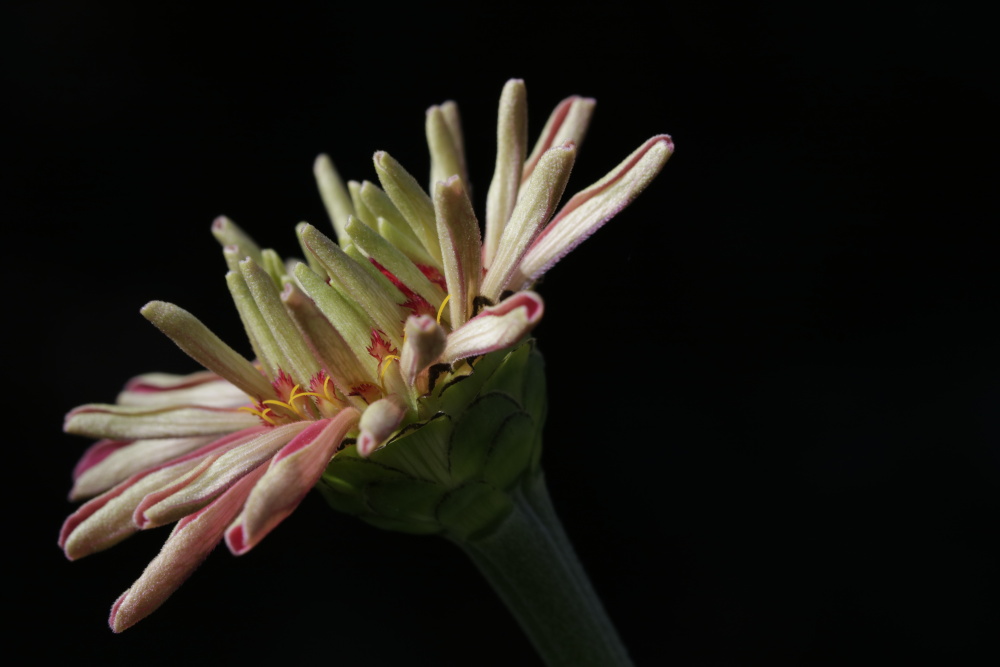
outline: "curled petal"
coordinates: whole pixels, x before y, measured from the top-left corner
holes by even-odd
[[[398,397],[390,396],[379,400],[370,405],[362,415],[359,424],[360,432],[357,443],[357,450],[360,455],[366,457],[375,449],[387,440],[390,435],[397,429],[406,413],[406,407]]]
[[[534,292],[525,291],[514,294],[496,306],[486,308],[479,314],[449,336],[441,361],[451,363],[461,359],[486,353],[513,345],[532,329],[541,319],[544,309],[541,297]]]
[[[263,466],[244,477],[208,506],[179,521],[157,556],[149,564],[135,583],[117,599],[112,608],[108,623],[114,632],[122,632],[155,611],[193,572],[221,540],[226,527],[238,513],[253,487],[264,473]]]
[[[562,258],[633,201],[660,171],[673,152],[673,143],[668,135],[659,135],[648,140],[601,180],[573,196],[540,234],[534,240],[521,260],[517,270],[508,283],[508,288],[523,289],[530,285]]]
[[[444,350],[446,339],[446,334],[440,325],[432,318],[428,316],[410,316],[405,325],[406,336],[400,360],[401,372],[407,384],[413,386],[418,374],[436,362]]]
[[[250,550],[297,507],[306,494],[316,483],[348,431],[357,425],[359,414],[354,408],[345,408],[333,418],[312,423],[275,455],[268,469],[248,498],[241,514],[226,531],[225,540],[231,552],[240,555]]]
[[[525,161],[522,180],[526,181],[533,172],[542,154],[553,146],[557,146],[567,142],[573,142],[579,148],[585,135],[596,103],[594,99],[577,96],[572,96],[563,100],[551,113],[531,153]]]
[[[134,509],[147,494],[172,482],[186,474],[200,463],[196,460],[190,460],[151,472],[136,475],[83,505],[66,519],[60,532],[59,545],[71,561],[108,548],[127,538],[139,530],[132,519]]]
[[[308,422],[296,422],[279,427],[265,430],[235,447],[231,447],[212,461],[196,475],[189,476],[179,483],[166,487],[146,496],[134,511],[133,519],[137,526],[144,529],[166,524],[194,512],[210,502],[238,480],[266,462],[277,452],[305,428]]]
[[[561,198],[575,160],[576,150],[572,142],[548,150],[544,153],[532,175],[520,192],[517,202],[503,231],[499,246],[482,283],[481,294],[492,301],[497,301],[510,284],[510,279],[517,270],[522,258],[529,246],[552,216]]]

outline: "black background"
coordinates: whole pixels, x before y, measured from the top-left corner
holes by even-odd
[[[896,10],[877,3],[719,3],[520,5],[335,3],[81,3],[42,1],[8,4],[3,57],[6,125],[3,172],[7,323],[8,523],[6,603],[15,609],[15,645],[42,659],[108,664],[320,660],[338,664],[538,665],[527,641],[465,557],[445,540],[388,534],[331,512],[314,496],[252,553],[237,559],[220,549],[159,612],[119,637],[109,633],[105,612],[159,548],[167,529],[139,535],[109,552],[69,564],[55,546],[73,464],[87,443],[58,433],[62,413],[81,402],[110,401],[128,376],[150,370],[189,372],[194,366],[136,313],[148,299],[170,300],[194,312],[233,345],[246,347],[223,281],[224,263],[207,227],[222,212],[283,254],[295,254],[294,223],[327,224],[310,173],[316,153],[330,152],[345,178],[374,179],[371,152],[386,149],[424,180],[423,110],[450,98],[460,104],[479,211],[493,166],[496,101],[507,77],[527,80],[532,139],[557,101],[576,92],[599,100],[570,188],[589,185],[653,133],[672,133],[678,152],[639,201],[555,268],[540,287],[548,309],[537,334],[548,361],[551,405],[544,457],[554,501],[637,665],[862,664],[909,661],[969,665],[979,648],[997,655],[1000,463],[996,162],[1000,105],[988,22],[945,2],[913,2]]]

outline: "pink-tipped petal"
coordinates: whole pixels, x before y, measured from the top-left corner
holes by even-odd
[[[330,419],[313,422],[277,454],[247,500],[242,513],[226,532],[226,541],[232,553],[240,555],[250,550],[297,507],[306,494],[316,483],[348,431],[356,426],[359,416],[358,410],[347,408]]]
[[[169,523],[187,515],[203,507],[241,478],[265,463],[281,449],[307,427],[308,422],[296,422],[279,427],[252,432],[252,437],[241,439],[238,444],[215,456],[204,467],[175,484],[163,488],[145,497],[135,510],[133,519],[140,528],[145,529]]]
[[[139,530],[132,518],[135,508],[146,495],[186,474],[199,463],[195,459],[149,472],[136,475],[83,505],[66,519],[60,532],[59,545],[71,561],[111,547]]]
[[[509,347],[524,337],[540,320],[545,310],[540,296],[534,292],[526,291],[514,294],[496,306],[486,308],[479,314],[449,336],[441,361],[447,363]]]
[[[203,437],[137,440],[133,442],[103,441],[99,442],[88,451],[75,470],[75,482],[70,494],[70,500],[80,500],[103,492],[134,474],[157,466],[180,457],[213,441],[212,435]]]
[[[92,404],[79,407],[67,414],[63,429],[68,433],[99,438],[124,439],[187,437],[227,433],[259,425],[259,419],[250,413],[233,409],[212,408],[193,405],[184,405],[167,408],[150,408],[131,406]]]
[[[76,480],[89,469],[105,460],[113,453],[132,444],[131,440],[100,440],[89,447],[74,468],[71,479]]]
[[[607,175],[589,187],[573,196],[532,243],[521,259],[517,270],[508,281],[508,288],[525,289],[567,254],[632,202],[660,171],[673,152],[673,143],[668,135],[659,135],[648,140]]]
[[[151,561],[137,581],[113,604],[109,619],[109,625],[114,632],[122,632],[155,611],[193,572],[221,540],[227,526],[239,512],[253,487],[264,473],[263,466],[244,477],[208,506],[182,520],[177,524],[156,558]]]
[[[360,433],[357,442],[357,451],[361,456],[366,457],[386,440],[398,427],[406,413],[406,407],[398,397],[392,396],[378,400],[370,405],[361,416],[359,424]]]

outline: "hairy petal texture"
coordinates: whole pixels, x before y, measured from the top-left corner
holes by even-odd
[[[510,280],[509,287],[516,289],[529,286],[562,258],[632,202],[660,171],[673,152],[673,143],[668,135],[659,135],[648,140],[606,176],[589,187],[573,196],[534,241],[521,260],[517,270]]]
[[[227,526],[239,512],[251,490],[266,470],[263,466],[246,475],[208,506],[178,522],[156,558],[152,560],[135,583],[117,599],[112,608],[108,623],[114,632],[122,632],[155,611],[189,577],[221,540]]]
[[[68,413],[64,426],[64,432],[98,438],[130,439],[185,437],[228,433],[259,425],[257,418],[243,411],[188,405],[156,409],[142,407],[96,404],[80,406]]]
[[[446,363],[453,363],[458,360],[486,353],[511,346],[525,336],[541,319],[544,309],[541,297],[534,292],[527,291],[514,294],[496,306],[486,308],[479,314],[449,336],[441,360]]]
[[[241,514],[226,531],[225,538],[230,551],[236,555],[244,554],[251,549],[296,508],[306,494],[316,483],[348,431],[358,423],[360,413],[353,408],[346,408],[331,419],[313,422],[274,456],[268,469],[248,498]]]

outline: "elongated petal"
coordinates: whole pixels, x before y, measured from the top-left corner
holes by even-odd
[[[211,231],[213,235],[221,245],[236,248],[240,257],[250,257],[259,263],[263,261],[260,248],[254,240],[243,230],[227,217],[221,215],[212,222]]]
[[[390,396],[374,402],[362,414],[359,424],[360,431],[357,442],[357,451],[361,456],[366,457],[375,449],[385,442],[389,437],[399,426],[406,413],[406,407],[398,397]]]
[[[98,461],[84,467],[78,467],[73,488],[70,494],[70,500],[77,500],[95,495],[105,491],[136,473],[158,466],[204,446],[213,440],[213,436],[200,436],[196,437],[137,440],[114,448]],[[113,442],[105,440],[91,448],[85,456],[85,461],[100,446],[102,450],[109,448],[106,443]]]
[[[208,506],[178,522],[157,557],[153,559],[133,585],[117,599],[112,608],[108,623],[114,632],[122,632],[155,611],[170,595],[180,587],[221,540],[226,528],[240,511],[248,495],[266,469],[262,466],[244,477]]]
[[[633,201],[660,171],[673,152],[673,143],[668,135],[659,135],[648,140],[605,177],[572,197],[537,238],[525,254],[515,275],[511,278],[510,287],[521,288],[530,285],[562,258]]]
[[[212,373],[212,381],[166,389],[151,389],[148,384],[130,384],[116,397],[116,404],[152,408],[189,404],[195,404],[208,407],[230,408],[245,405],[249,402],[246,392]]]
[[[206,368],[221,376],[250,395],[259,396],[269,396],[271,391],[268,383],[251,363],[221,340],[193,315],[181,308],[169,303],[158,301],[152,301],[142,308],[141,314],[177,344],[182,350]]]
[[[343,337],[351,353],[355,355],[357,361],[366,371],[367,382],[375,380],[377,362],[364,351],[369,342],[374,324],[369,317],[338,291],[326,283],[323,279],[304,264],[300,264],[295,271],[295,276],[304,293],[312,299],[319,310]]]
[[[431,172],[430,191],[432,191],[435,183],[446,180],[457,175],[464,183],[468,183],[460,129],[458,122],[457,105],[453,102],[447,102],[442,105],[429,107],[426,114],[425,131],[431,157]]]
[[[201,461],[191,459],[150,472],[136,475],[83,505],[67,518],[60,532],[59,545],[70,560],[75,560],[115,545],[140,530],[132,520],[134,509],[147,494],[183,476],[196,467]]]
[[[304,382],[318,373],[321,367],[301,337],[297,328],[282,303],[279,292],[269,275],[250,259],[240,262],[240,269],[253,298],[280,351],[282,362],[281,367],[292,374],[299,382]]]
[[[491,267],[500,245],[502,235],[517,201],[527,147],[527,107],[526,90],[522,80],[512,79],[506,83],[501,95],[498,114],[497,139],[497,157],[494,173],[487,196],[486,228],[483,259],[484,266]]]
[[[287,284],[281,298],[291,312],[307,343],[311,346],[316,357],[322,361],[328,374],[341,389],[347,388],[371,381],[370,371],[359,360],[343,336],[321,311],[314,300],[310,298],[297,285]],[[324,284],[332,293],[336,292]]]
[[[596,103],[594,99],[577,96],[572,96],[561,101],[550,115],[531,153],[525,161],[522,180],[526,181],[531,175],[544,152],[555,146],[561,145],[568,142],[572,142],[579,148],[585,135]]]
[[[380,151],[374,154],[374,163],[381,184],[387,194],[404,217],[429,254],[434,258],[437,264],[441,261],[440,249],[436,234],[433,206],[429,197],[421,188],[414,177],[386,152]]]
[[[504,230],[498,251],[482,283],[481,294],[495,303],[508,285],[509,280],[516,270],[527,248],[551,217],[559,203],[575,159],[576,151],[571,143],[548,150],[542,157],[524,189]]]
[[[354,214],[354,208],[348,191],[329,157],[325,154],[321,154],[316,159],[314,165],[314,174],[322,199],[335,231],[338,240],[343,239],[348,217]]]
[[[441,361],[447,363],[512,346],[531,330],[541,319],[544,309],[541,297],[534,292],[526,291],[514,294],[496,306],[486,308],[479,314],[449,336]]]
[[[482,271],[481,258],[479,224],[462,182],[456,178],[436,184],[434,201],[439,235],[441,243],[444,273],[450,297],[449,304],[449,320],[453,329],[462,326],[472,311],[474,297],[478,295]]]
[[[352,408],[347,408],[331,419],[313,422],[274,457],[267,471],[248,498],[241,514],[225,533],[226,543],[232,553],[240,555],[250,550],[297,507],[306,494],[316,483],[330,461],[347,432],[358,424],[359,412]]]
[[[121,439],[165,438],[197,436],[226,433],[257,426],[257,418],[244,411],[196,406],[180,406],[172,408],[148,409],[144,407],[92,404],[76,408],[67,415],[63,429],[68,433],[98,438]]]
[[[356,247],[392,274],[410,290],[420,296],[435,308],[443,301],[445,294],[438,286],[433,284],[417,267],[413,262],[373,230],[358,222],[353,222],[348,225],[348,231]]]
[[[400,323],[406,319],[404,313],[394,300],[395,296],[383,290],[380,284],[342,250],[314,228],[310,226],[305,226],[301,235],[309,250],[319,261],[337,284],[354,303],[360,306],[371,319],[375,326],[386,334],[398,348],[401,343],[398,333]]]
[[[365,206],[369,220],[360,220],[365,224],[374,229],[379,218],[383,219],[410,239],[416,243],[420,243],[418,238],[406,221],[403,215],[384,191],[370,181],[364,181],[357,191],[357,195]]]
[[[269,460],[283,447],[307,427],[310,422],[300,421],[264,431],[252,439],[221,454],[195,476],[190,477],[177,484],[147,495],[135,509],[133,519],[139,527],[145,529],[172,522],[201,508],[223,492],[239,479]]]

